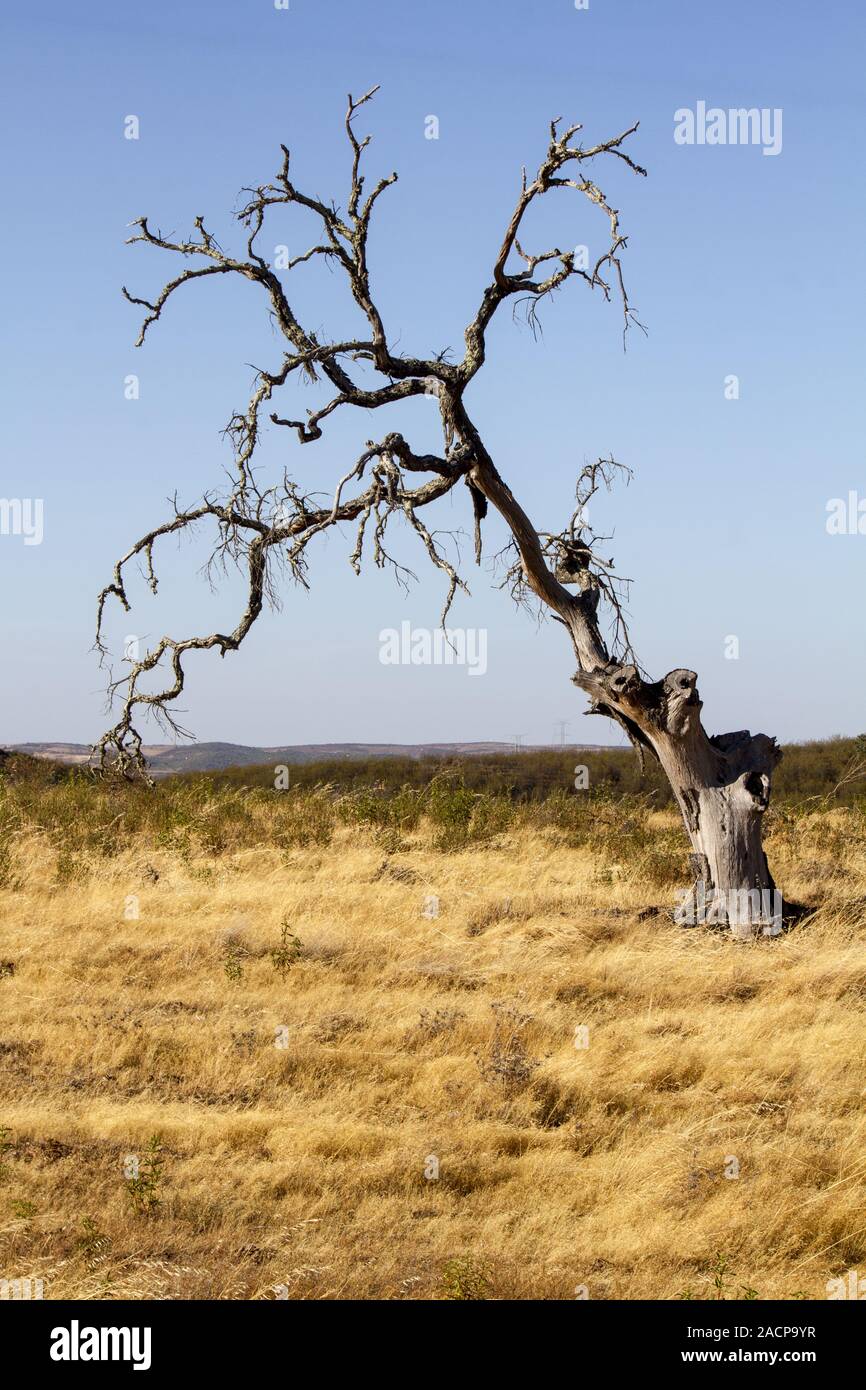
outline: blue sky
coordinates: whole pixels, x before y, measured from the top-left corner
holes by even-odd
[[[347,92],[382,86],[358,127],[373,134],[368,170],[401,174],[382,199],[370,249],[376,294],[401,350],[423,354],[461,344],[517,195],[520,165],[538,166],[552,115],[582,121],[588,142],[641,122],[631,150],[650,177],[599,167],[597,177],[623,215],[629,291],[650,334],[633,334],[623,355],[619,313],[575,283],[545,307],[541,341],[503,313],[468,404],[500,469],[541,529],[560,529],[581,463],[610,452],[636,472],[632,485],[599,503],[592,516],[632,586],[632,632],[642,664],[657,676],[678,665],[698,671],[709,732],[749,727],[792,739],[861,731],[866,683],[863,594],[866,535],[827,535],[827,501],[865,492],[863,360],[863,9],[857,3],[693,3],[595,0],[582,12],[569,0],[412,3],[294,0],[281,12],[268,0],[127,6],[97,2],[20,7],[5,19],[2,96],[8,143],[4,189],[3,498],[44,498],[43,544],[0,534],[3,617],[0,740],[93,739],[104,729],[104,678],[91,651],[95,596],[128,543],[165,516],[170,493],[189,503],[219,481],[229,457],[219,431],[248,396],[253,364],[275,366],[281,355],[255,287],[221,278],[184,288],[137,351],[138,313],[120,297],[120,284],[148,299],[176,269],[166,254],[123,244],[134,216],[185,235],[200,212],[225,246],[241,246],[230,220],[238,190],[276,173],[280,140],[292,147],[295,181],[326,198],[345,199],[347,161],[342,124]],[[488,673],[472,680],[464,668],[381,665],[378,633],[403,621],[435,628],[443,586],[408,536],[396,546],[421,579],[407,598],[385,573],[352,574],[348,533],[318,547],[311,594],[287,587],[281,612],[265,616],[237,655],[192,657],[182,720],[200,739],[264,742],[553,739],[555,721],[568,718],[570,739],[619,742],[614,728],[582,717],[584,700],[569,683],[574,657],[556,624],[536,625],[465,558],[471,597],[459,597],[450,620],[488,633]],[[111,641],[209,630],[237,619],[239,590],[231,580],[214,596],[200,576],[204,538],[158,556],[160,598],[136,584],[133,614],[111,619]],[[271,430],[264,457],[327,493],[384,419],[344,413],[319,443],[301,450],[288,431]],[[757,146],[676,145],[674,111],[697,105],[782,109],[783,150],[770,158]],[[322,267],[299,271],[292,291],[302,317],[327,334],[358,326],[341,283]],[[537,222],[538,242],[600,247],[603,223],[577,195],[563,195]],[[421,449],[437,444],[432,405],[420,399],[388,421]],[[311,226],[296,215],[279,218],[262,244],[309,245]],[[439,513],[440,526],[469,528],[464,489]],[[276,403],[289,416],[307,405],[293,386]],[[122,138],[127,114],[140,117],[140,140]],[[140,399],[124,400],[124,377],[139,375]],[[739,400],[725,399],[725,377],[739,377]],[[428,115],[439,117],[439,140],[423,137]],[[739,660],[724,657],[729,636],[739,638]]]

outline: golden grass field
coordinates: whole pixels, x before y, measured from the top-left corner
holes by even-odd
[[[44,1278],[46,1298],[371,1299],[573,1299],[583,1287],[591,1299],[825,1298],[827,1279],[866,1264],[866,844],[862,811],[838,810],[773,823],[767,850],[784,895],[816,910],[782,938],[742,944],[717,931],[675,927],[666,915],[685,856],[684,838],[667,875],[645,845],[680,843],[675,814],[643,811],[641,849],[600,837],[585,844],[531,819],[451,851],[435,847],[422,823],[401,839],[365,824],[337,823],[321,843],[271,843],[267,803],[256,803],[259,833],[236,846],[207,837],[207,802],[190,830],[69,853],[61,838],[25,821],[10,834],[10,867],[1,891],[0,1276]],[[123,1174],[127,1155],[139,1155],[138,1183]],[[423,915],[427,895],[439,897],[439,916]],[[574,1046],[578,1027],[588,1028],[588,1047]]]

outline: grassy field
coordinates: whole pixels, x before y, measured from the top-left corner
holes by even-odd
[[[417,788],[268,791],[198,780],[163,784],[153,793],[113,789],[18,761],[0,779],[0,1277],[43,1278],[46,1298],[573,1299],[825,1298],[827,1279],[866,1265],[866,819],[863,800],[782,800],[768,815],[768,853],[783,893],[812,911],[781,938],[742,944],[723,933],[671,924],[674,888],[687,885],[686,842],[674,812],[639,794],[552,792],[539,802],[434,779]]]

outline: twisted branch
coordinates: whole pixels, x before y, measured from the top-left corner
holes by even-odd
[[[574,140],[581,127],[551,124],[549,149],[531,183],[523,172],[520,194],[495,259],[491,282],[465,332],[463,361],[452,363],[447,352],[420,358],[393,351],[371,289],[367,253],[371,216],[380,197],[397,179],[396,172],[381,177],[367,193],[362,160],[372,137],[356,135],[355,118],[379,89],[375,86],[356,100],[350,94],[344,123],[352,161],[345,211],[295,187],[287,146],[274,182],[247,189],[235,219],[246,229],[245,257],[228,255],[198,216],[190,240],[174,240],[138,217],[130,243],[141,242],[196,262],[168,281],[152,301],[122,291],[128,301],[147,310],[135,344],[141,346],[173,295],[193,279],[236,273],[265,291],[272,318],[286,344],[278,368],[257,370],[247,407],[232,413],[225,431],[234,452],[229,488],[183,510],[173,501],[173,516],[138,540],[115,565],[112,580],[98,596],[96,647],[103,662],[108,659],[103,625],[109,598],[130,610],[126,579],[131,565],[141,563],[151,592],[158,592],[153,550],[166,537],[208,522],[217,533],[208,566],[234,564],[246,576],[247,602],[232,632],[177,638],[166,636],[109,685],[109,701],[120,701],[120,715],[96,746],[102,768],[111,765],[128,777],[147,776],[136,717],[143,710],[175,734],[184,734],[172,712],[185,684],[184,657],[190,652],[215,648],[223,656],[238,649],[268,601],[277,602],[276,574],[285,565],[298,583],[307,584],[307,550],[315,536],[347,522],[356,526],[350,565],[359,573],[368,539],[375,565],[391,565],[400,583],[413,576],[386,551],[386,529],[395,516],[403,519],[447,581],[443,625],[456,592],[466,585],[421,513],[464,480],[472,499],[476,561],[482,559],[481,528],[490,503],[500,512],[511,532],[516,559],[508,578],[516,599],[532,591],[566,625],[583,671],[606,667],[611,660],[595,616],[600,598],[612,607],[615,621],[613,651],[631,652],[624,626],[621,583],[594,550],[595,537],[573,517],[562,533],[539,533],[500,475],[464,405],[464,391],[485,360],[487,329],[498,307],[510,298],[527,305],[531,324],[536,324],[538,305],[571,278],[579,278],[609,299],[615,289],[621,300],[626,328],[638,322],[625,288],[620,256],[626,245],[617,211],[583,168],[609,156],[639,175],[646,172],[621,148],[638,126],[586,150]],[[331,500],[303,492],[285,471],[280,483],[264,487],[257,476],[256,455],[262,436],[262,411],[276,393],[302,378],[315,384],[322,376],[335,388],[330,400],[301,419],[270,411],[270,422],[291,429],[300,445],[320,440],[326,420],[344,406],[375,410],[422,395],[436,395],[443,442],[440,454],[417,453],[397,431],[370,442],[337,482]],[[324,259],[340,269],[365,328],[358,335],[324,343],[298,319],[280,277],[256,248],[270,209],[281,206],[299,208],[318,222],[318,234],[308,249],[290,258],[287,273]],[[590,272],[575,267],[573,251],[525,252],[520,240],[527,211],[554,188],[569,188],[585,195],[608,218],[609,244]],[[578,479],[578,510],[602,483],[608,486],[619,465],[602,459]],[[565,587],[562,557],[579,557],[576,594]],[[380,378],[374,386],[358,385],[350,370],[357,361]],[[166,671],[162,689],[149,689],[146,683]],[[525,263],[523,270],[508,270],[512,253]]]

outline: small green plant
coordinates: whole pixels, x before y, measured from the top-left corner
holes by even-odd
[[[712,1277],[711,1287],[713,1291],[705,1294],[695,1294],[691,1288],[683,1289],[678,1296],[679,1300],[690,1301],[704,1297],[715,1301],[739,1297],[744,1301],[752,1301],[760,1299],[758,1291],[745,1284],[735,1284],[728,1282],[729,1268],[729,1258],[720,1252],[717,1252],[710,1273]]]
[[[334,804],[327,787],[321,787],[311,794],[294,797],[290,796],[277,823],[275,838],[282,849],[284,859],[290,863],[292,851],[301,848],[325,848],[331,843],[336,821]]]
[[[11,1151],[14,1145],[11,1139],[11,1130],[5,1126],[0,1126],[0,1181],[4,1180],[7,1174],[7,1170],[4,1160],[6,1154]]]
[[[716,1291],[716,1299],[721,1301],[724,1297],[725,1287],[725,1276],[728,1266],[728,1259],[718,1251],[713,1269],[713,1285]]]
[[[176,855],[184,864],[188,864],[192,856],[193,847],[190,828],[182,820],[178,819],[172,823],[165,825],[159,829],[156,835],[156,844],[158,848]]]
[[[389,825],[375,827],[373,834],[374,841],[386,854],[391,855],[398,853],[407,848],[399,826]]]
[[[71,883],[81,875],[81,865],[79,855],[66,845],[59,845],[57,854],[55,870],[57,883],[61,885]]]
[[[442,1299],[453,1301],[483,1301],[488,1298],[490,1286],[490,1271],[486,1262],[468,1257],[456,1257],[446,1262],[442,1275]]]
[[[457,778],[453,773],[443,773],[431,778],[425,808],[433,830],[432,848],[443,853],[456,851],[475,843],[482,843],[509,828],[513,821],[512,805],[509,798],[467,788],[462,772]]]
[[[164,1159],[162,1153],[163,1147],[158,1134],[153,1134],[150,1138],[143,1158],[135,1160],[135,1173],[127,1179],[127,1190],[134,1212],[138,1215],[154,1215],[161,1204],[160,1188],[163,1178]]]
[[[274,969],[284,979],[302,954],[302,944],[300,938],[290,930],[290,924],[285,916],[281,923],[281,933],[280,944],[269,952]]]
[[[36,1212],[35,1204],[28,1200],[24,1199],[20,1199],[13,1202],[12,1206],[14,1216],[18,1219],[28,1221],[32,1220]]]
[[[91,1217],[83,1217],[82,1222],[82,1234],[76,1242],[76,1250],[84,1259],[89,1269],[93,1268],[98,1258],[107,1248],[111,1242],[111,1238],[102,1233],[95,1222]]]
[[[14,825],[13,818],[4,812],[0,817],[0,888],[7,887],[14,887],[12,869],[13,840],[12,836]]]
[[[243,977],[243,958],[245,953],[238,943],[232,940],[227,943],[224,959],[224,972],[228,980],[232,983],[239,983]]]

